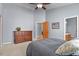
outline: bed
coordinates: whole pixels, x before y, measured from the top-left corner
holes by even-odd
[[[55,52],[58,47],[66,41],[60,39],[52,38],[53,39],[48,39],[42,40],[32,41],[28,46],[26,53],[27,56],[56,56]]]

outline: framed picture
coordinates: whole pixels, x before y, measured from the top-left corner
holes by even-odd
[[[56,23],[52,23],[52,29],[59,29],[60,27],[60,23],[58,22],[54,22]]]

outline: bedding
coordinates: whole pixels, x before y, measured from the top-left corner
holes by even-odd
[[[65,41],[60,39],[52,38],[53,39],[48,39],[42,40],[32,41],[28,46],[26,53],[27,56],[56,56],[55,52],[59,46],[65,42]]]
[[[79,40],[72,40],[67,42],[66,42],[59,47],[56,51],[55,53],[59,55],[65,55],[63,56],[74,55],[79,55]]]

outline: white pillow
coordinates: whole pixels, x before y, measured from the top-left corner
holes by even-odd
[[[72,55],[78,51],[79,51],[79,38],[78,40],[74,40],[68,41],[61,45],[55,52],[57,55]]]

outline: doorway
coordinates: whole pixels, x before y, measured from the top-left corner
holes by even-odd
[[[39,39],[44,39],[48,38],[48,21],[43,21],[45,22],[37,23],[36,26],[36,38]]]
[[[65,30],[64,34],[65,38],[63,39],[67,40],[71,40],[72,39],[77,38],[77,17],[72,17],[70,18],[66,18],[65,21]]]

